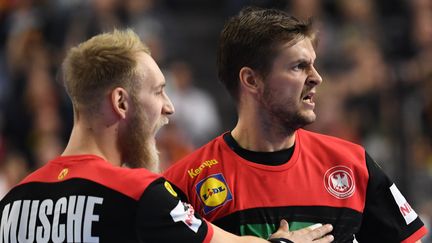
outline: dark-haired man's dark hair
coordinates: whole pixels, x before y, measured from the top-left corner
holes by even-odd
[[[239,72],[242,67],[249,67],[256,71],[265,78],[270,71],[274,59],[280,49],[281,45],[288,44],[293,45],[304,38],[308,38],[316,45],[316,33],[312,26],[312,20],[301,21],[283,11],[274,9],[264,9],[252,7],[247,7],[238,14],[227,21],[220,36],[217,58],[218,74],[220,80],[225,86],[234,99],[238,102],[239,80]]]

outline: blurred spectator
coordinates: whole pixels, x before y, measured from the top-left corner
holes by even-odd
[[[190,137],[181,130],[174,121],[170,121],[168,125],[164,126],[164,128],[159,131],[157,138],[157,147],[160,153],[160,171],[164,171],[166,169],[175,162],[179,160],[194,151],[195,147],[190,140]]]
[[[287,8],[288,9],[285,9],[298,18],[304,19],[315,18],[321,20],[322,16],[322,6],[323,2],[320,0],[292,0],[290,4]]]
[[[420,205],[419,210],[419,215],[422,219],[422,220],[425,224],[425,226],[429,229],[431,229],[432,225],[432,201],[429,201],[425,203]],[[432,242],[432,234],[430,230],[429,231],[428,233],[422,240],[423,243],[428,243]]]
[[[360,1],[346,0],[239,0],[222,2],[195,0],[123,0],[28,0],[22,1],[0,0],[0,186],[8,185],[17,170],[27,173],[58,154],[64,144],[72,122],[72,109],[58,79],[61,75],[59,69],[66,48],[99,32],[127,26],[133,27],[151,48],[153,57],[167,69],[167,83],[176,111],[169,126],[161,130],[158,139],[162,160],[169,164],[232,125],[229,118],[235,115],[222,88],[215,88],[215,50],[218,34],[229,12],[234,14],[245,5],[282,8],[301,18],[313,17],[321,32],[317,52],[317,66],[324,80],[316,95],[318,119],[310,129],[344,138],[364,145],[371,154],[396,181],[409,200],[420,205],[428,205],[432,200],[432,78],[432,0],[364,0]],[[168,66],[166,62],[179,56],[188,61],[177,61]],[[432,218],[431,210],[424,210],[425,217]],[[10,163],[18,165],[9,170]]]
[[[186,62],[180,61],[176,61],[171,64],[167,76],[169,86],[167,90],[169,96],[174,104],[176,112],[172,117],[173,121],[190,137],[194,146],[200,146],[207,142],[219,132],[221,126],[216,106],[212,99],[208,93],[194,86],[193,81],[193,72],[190,66]]]
[[[14,186],[22,180],[26,176],[27,176],[30,171],[26,162],[25,157],[18,153],[14,152],[10,152],[5,158],[5,160],[0,165],[0,199]]]
[[[15,7],[15,11],[10,14],[7,20],[8,24],[8,31],[6,37],[6,56],[8,85],[6,87],[8,91],[4,99],[4,105],[0,106],[1,110],[0,135],[4,135],[6,150],[17,150],[25,156],[26,162],[32,170],[42,165],[37,160],[36,151],[39,141],[44,141],[46,136],[54,136],[59,142],[58,146],[62,147],[64,123],[60,114],[61,103],[59,87],[55,82],[51,69],[55,65],[49,57],[50,50],[43,31],[45,24],[41,16],[41,5],[37,5],[38,1],[18,1]],[[58,155],[58,151],[55,152],[54,156]]]
[[[406,160],[412,162],[409,164],[415,168],[409,173],[410,182],[410,189],[415,192],[414,197],[419,205],[428,205],[429,209],[422,213],[430,220],[432,217],[432,212],[430,208],[432,201],[432,187],[423,185],[432,185],[432,99],[431,95],[432,89],[432,1],[417,0],[410,1],[412,21],[411,36],[413,47],[413,56],[407,60],[403,60],[398,73],[403,81],[402,86],[404,90],[403,94],[405,98],[403,115],[404,121],[404,126],[403,130],[407,140]]]
[[[120,28],[124,26],[124,20],[121,15],[121,0],[93,0],[89,1],[82,1],[75,5],[73,7],[70,11],[70,23],[66,37],[65,50],[85,39],[102,32],[111,30],[114,28]]]
[[[7,66],[7,76],[9,80],[7,88],[8,92],[5,98],[5,103],[2,111],[4,119],[3,132],[5,140],[5,147],[8,149],[14,149],[18,150],[25,155],[30,161],[31,148],[27,145],[29,135],[31,128],[31,115],[28,108],[25,96],[25,91],[27,88],[27,82],[31,77],[30,73],[33,65],[38,62],[45,66],[48,61],[47,55],[45,53],[43,35],[41,31],[41,25],[40,16],[37,10],[34,6],[34,1],[19,1],[15,6],[15,10],[8,17],[6,21],[8,30],[6,37],[6,48],[5,55]]]
[[[127,25],[135,30],[140,37],[149,47],[151,51],[152,56],[158,64],[162,64],[165,55],[164,50],[164,38],[162,38],[164,34],[164,27],[162,23],[160,14],[157,8],[157,1],[153,0],[125,0],[123,2],[126,13],[127,21]]]

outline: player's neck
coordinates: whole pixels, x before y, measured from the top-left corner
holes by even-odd
[[[295,132],[289,135],[285,135],[279,132],[275,129],[264,127],[255,120],[243,119],[240,117],[236,126],[231,133],[233,137],[240,146],[245,149],[253,151],[262,152],[271,152],[278,151],[289,148],[293,146],[295,142]]]
[[[68,143],[62,155],[70,155],[91,154],[99,156],[103,158],[111,163],[116,166],[121,166],[121,157],[118,151],[116,143],[117,140],[112,136],[111,136],[110,132],[102,131],[99,129],[95,129],[94,127],[87,124],[75,124],[72,130],[70,138]]]

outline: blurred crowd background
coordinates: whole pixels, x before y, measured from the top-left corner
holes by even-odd
[[[362,144],[393,180],[425,221],[429,223],[432,216],[432,0],[275,0],[217,0],[0,0],[0,198],[16,183],[29,173],[60,154],[65,146],[73,122],[71,105],[61,83],[61,62],[68,48],[96,34],[116,28],[132,27],[150,47],[154,58],[162,68],[168,83],[167,90],[177,110],[169,125],[160,131],[158,138],[163,168],[223,132],[233,128],[236,119],[234,105],[217,79],[215,55],[219,34],[226,19],[248,5],[282,9],[300,18],[313,17],[320,31],[316,64],[325,82],[318,88],[317,106],[318,120],[308,129],[336,136]]]

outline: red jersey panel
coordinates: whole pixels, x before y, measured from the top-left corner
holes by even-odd
[[[224,139],[223,135],[218,137],[188,156],[176,163],[164,173],[165,177],[179,187],[186,195],[192,204],[205,218],[226,230],[239,234],[249,234],[266,237],[276,229],[279,221],[283,218],[296,225],[292,229],[304,227],[314,223],[331,223],[334,227],[335,242],[351,242],[356,237],[366,242],[394,242],[384,237],[390,235],[400,242],[417,232],[425,230],[422,223],[412,209],[409,223],[401,213],[390,188],[392,184],[373,162],[368,166],[365,150],[360,146],[344,140],[299,129],[296,133],[295,148],[290,160],[281,165],[266,165],[248,161],[235,152]],[[385,238],[376,237],[374,230],[380,230],[378,235]],[[379,221],[381,216],[390,220]],[[401,234],[394,234],[394,230],[399,230]],[[374,169],[371,177],[370,168]],[[382,194],[379,190],[386,190]]]
[[[31,182],[57,182],[68,179],[75,178],[80,178],[92,181],[110,188],[125,194],[133,199],[138,200],[147,186],[152,182],[162,176],[152,173],[145,169],[131,169],[114,166],[108,162],[97,156],[93,155],[82,155],[78,156],[62,156],[52,161],[45,166],[26,177],[19,185]]]
[[[319,205],[351,208],[360,212],[363,211],[368,178],[363,149],[359,146],[341,140],[319,135],[319,139],[304,130],[296,132],[296,146],[292,158],[282,166],[271,166],[254,163],[246,160],[234,153],[227,145],[221,136],[211,142],[194,153],[175,164],[164,173],[165,177],[180,187],[195,206],[208,219],[212,221],[238,210],[260,207],[275,207],[288,205],[307,206]],[[217,193],[218,185],[222,189],[226,189],[226,193]],[[211,206],[211,210],[204,209]],[[325,148],[335,148],[330,150]],[[204,195],[206,190],[208,195]]]

